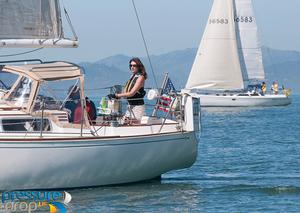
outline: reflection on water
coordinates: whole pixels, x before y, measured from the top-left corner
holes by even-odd
[[[201,202],[199,194],[201,190],[198,185],[186,183],[169,183],[163,180],[164,181],[154,181],[116,186],[92,188],[69,191],[72,195],[72,209],[78,211],[82,210],[84,212],[96,210],[101,212],[122,211],[138,212],[147,210],[147,212],[156,211],[159,209],[174,211],[195,209],[199,204]]]
[[[202,112],[205,113],[213,115],[238,115],[242,113],[245,113],[253,111],[260,111],[266,109],[266,107],[202,107]]]

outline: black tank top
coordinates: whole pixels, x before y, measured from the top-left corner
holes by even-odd
[[[135,95],[131,97],[127,97],[128,103],[131,105],[144,105],[144,102],[143,97],[144,97],[146,93],[144,89],[144,87],[141,87],[136,93]],[[134,74],[128,81],[125,86],[124,91],[125,92],[130,92],[131,90],[134,86],[137,80],[141,75],[142,74]]]

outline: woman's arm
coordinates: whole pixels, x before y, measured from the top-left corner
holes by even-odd
[[[137,80],[134,86],[129,92],[116,94],[117,99],[118,98],[125,97],[131,97],[135,95],[138,91],[138,90],[144,86],[145,78],[144,76],[140,76]]]

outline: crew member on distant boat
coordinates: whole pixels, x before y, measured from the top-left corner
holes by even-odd
[[[291,89],[286,89],[284,85],[282,85],[282,93],[287,96],[287,97],[291,95]]]
[[[261,91],[263,95],[266,94],[267,87],[265,82],[262,82],[261,87]]]
[[[272,92],[272,93],[277,95],[278,93],[278,83],[275,81],[274,81],[271,88]]]
[[[146,93],[144,89],[145,80],[147,79],[147,74],[145,68],[143,64],[139,58],[132,58],[129,62],[129,69],[131,70],[132,74],[131,78],[128,80],[122,93],[109,94],[108,97],[110,99],[115,98],[117,99],[122,97],[127,98],[128,104],[128,108],[125,114],[124,119],[125,122],[129,121],[130,123],[139,124],[142,118],[142,117],[145,113],[145,108],[144,101],[143,99]]]

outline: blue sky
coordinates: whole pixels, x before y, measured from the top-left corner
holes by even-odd
[[[68,11],[76,31],[79,37],[80,45],[78,49],[46,49],[33,54],[26,55],[27,58],[48,58],[48,60],[54,60],[61,59],[76,62],[81,62],[86,61],[93,62],[106,57],[118,54],[124,54],[130,56],[145,56],[146,54],[133,8],[131,0],[64,0],[64,4]],[[150,54],[160,54],[169,52],[175,50],[198,47],[210,10],[212,4],[212,0],[135,0],[145,37],[149,50]],[[253,0],[253,3],[259,29],[259,33],[262,45],[278,49],[300,51],[300,29],[299,25],[300,17],[300,0]],[[9,52],[17,51],[9,49]],[[5,50],[0,50],[3,54]]]

